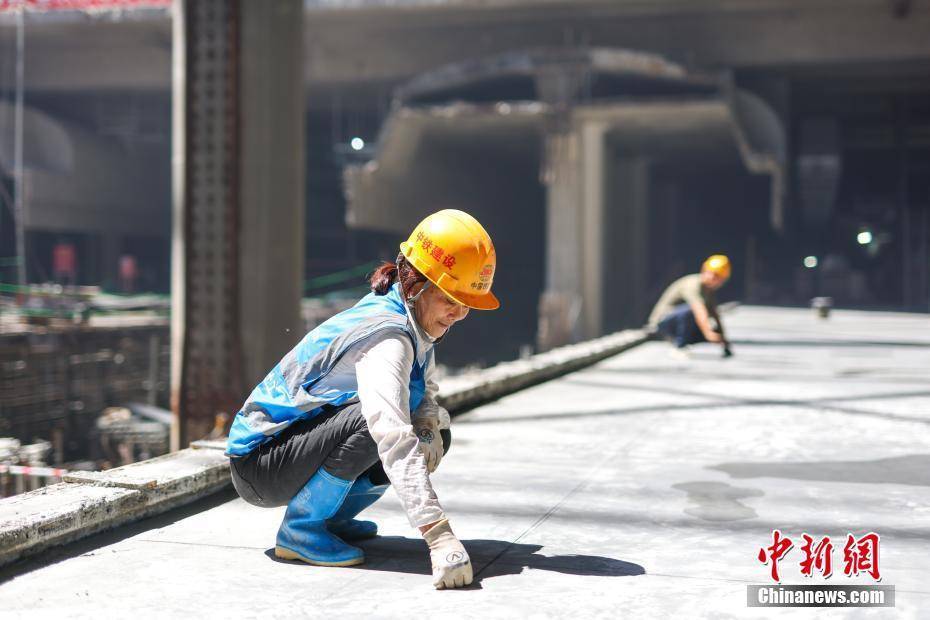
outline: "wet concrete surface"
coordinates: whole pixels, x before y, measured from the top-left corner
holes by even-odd
[[[756,511],[740,502],[741,499],[762,496],[763,492],[759,489],[735,487],[726,483],[714,481],[692,482],[676,484],[672,487],[687,493],[689,502],[694,505],[685,509],[684,513],[710,521],[733,521],[758,517]]]
[[[382,536],[364,544],[367,564],[351,568],[320,568],[274,560],[271,548],[284,509],[257,509],[228,494],[62,549],[0,573],[0,617],[190,616],[495,618],[632,617],[839,617],[920,618],[930,609],[930,489],[930,320],[924,315],[838,312],[823,322],[808,311],[744,307],[725,318],[737,356],[723,360],[713,345],[696,346],[689,360],[671,357],[667,344],[655,341],[586,369],[485,405],[453,421],[454,446],[433,479],[454,529],[470,551],[477,575],[474,587],[461,591],[433,591],[425,545],[407,523],[391,491],[365,514],[380,523]],[[763,609],[746,607],[746,585],[770,583],[769,568],[755,557],[777,528],[796,543],[780,566],[783,584],[872,584],[868,576],[849,578],[842,574],[842,539],[872,531],[881,534],[881,584],[896,586],[895,609]],[[801,533],[831,537],[837,546],[830,580],[800,575]]]

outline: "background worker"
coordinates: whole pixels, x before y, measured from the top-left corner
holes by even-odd
[[[354,518],[383,495],[389,483],[395,489],[412,526],[418,528],[429,546],[435,588],[467,586],[473,579],[469,555],[453,533],[428,475],[437,468],[450,442],[448,413],[436,403],[433,347],[472,308],[490,311],[500,306],[490,290],[497,258],[489,235],[475,219],[463,211],[443,210],[426,217],[402,245],[395,263],[385,263],[370,276],[372,293],[311,331],[288,353],[253,391],[232,424],[227,448],[234,486],[242,498],[256,506],[288,506],[276,538],[275,556],[322,566],[348,566],[364,562],[364,551],[345,542],[376,536],[377,524]]]
[[[718,311],[715,292],[726,283],[731,274],[731,265],[727,255],[711,255],[704,261],[700,273],[683,276],[674,282],[665,290],[655,306],[649,318],[649,325],[661,335],[671,341],[681,350],[690,345],[702,342],[720,343],[723,347],[723,354],[726,358],[732,354]]]

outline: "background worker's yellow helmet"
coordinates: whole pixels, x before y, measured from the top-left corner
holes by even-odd
[[[702,271],[707,270],[725,279],[729,278],[731,274],[731,266],[729,258],[725,255],[717,254],[709,257],[705,260],[702,266]]]
[[[463,211],[446,209],[427,216],[413,231],[407,241],[400,244],[400,251],[409,263],[449,297],[468,307],[481,310],[493,310],[499,307],[499,301],[490,290],[496,266],[496,255],[490,236],[476,219]]]

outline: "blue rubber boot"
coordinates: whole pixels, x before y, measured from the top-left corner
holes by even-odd
[[[346,540],[361,540],[376,537],[378,529],[377,524],[371,521],[358,520],[353,518],[382,497],[390,484],[373,485],[368,475],[363,475],[354,482],[340,509],[326,522],[328,530]]]
[[[347,544],[327,530],[326,523],[341,507],[353,482],[334,477],[320,468],[289,503],[276,540],[275,555],[279,558],[289,560],[300,560],[310,564],[322,566],[349,566],[363,563],[364,557],[362,550]]]

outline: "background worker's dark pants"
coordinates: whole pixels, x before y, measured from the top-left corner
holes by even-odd
[[[286,505],[321,467],[337,478],[353,480],[366,472],[376,486],[389,483],[378,456],[376,444],[370,434],[358,402],[339,408],[329,408],[312,419],[297,421],[271,440],[259,446],[246,456],[230,459],[232,482],[239,495],[253,505],[268,507]],[[446,453],[451,443],[451,435],[448,430],[441,430],[443,446]]]
[[[663,318],[657,326],[657,332],[663,336],[672,340],[677,347],[681,348],[685,346],[707,341],[697,324],[693,312],[688,304],[681,304]]]

